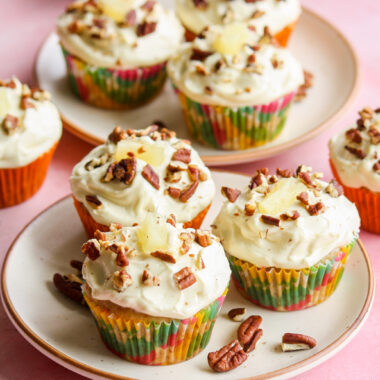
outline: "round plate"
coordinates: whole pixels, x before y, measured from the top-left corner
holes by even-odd
[[[290,43],[290,49],[300,61],[304,68],[315,75],[315,84],[302,101],[292,106],[284,132],[274,141],[261,147],[240,151],[224,151],[204,146],[191,139],[186,129],[179,102],[168,82],[162,93],[149,104],[135,110],[121,111],[102,110],[85,104],[75,97],[69,90],[64,60],[56,34],[50,35],[41,48],[36,63],[36,73],[39,86],[50,92],[61,113],[66,129],[81,138],[94,144],[102,144],[115,126],[119,125],[130,128],[143,128],[158,119],[164,121],[170,129],[175,130],[180,137],[190,139],[206,164],[213,165],[221,165],[246,162],[262,159],[282,152],[315,136],[326,128],[332,125],[351,103],[358,90],[359,74],[358,61],[351,46],[344,36],[329,23],[305,8]]]
[[[67,368],[94,379],[126,379],[130,377],[161,380],[194,379],[198,380],[216,378],[207,365],[207,352],[216,350],[236,337],[237,324],[229,320],[226,314],[233,307],[247,307],[247,314],[258,314],[262,316],[264,335],[247,361],[240,367],[223,375],[223,379],[249,378],[253,379],[286,378],[307,370],[326,360],[337,352],[353,338],[367,317],[373,298],[374,281],[371,265],[362,243],[358,242],[351,255],[341,284],[330,298],[318,306],[301,311],[281,313],[263,309],[251,304],[240,296],[232,285],[217,321],[207,349],[191,360],[172,366],[152,367],[130,363],[119,358],[106,349],[99,336],[89,311],[61,295],[54,287],[52,281],[53,273],[70,273],[69,260],[74,259],[83,259],[80,248],[86,237],[73,205],[70,195],[54,204],[34,219],[18,236],[7,253],[2,272],[2,294],[7,314],[20,333],[35,347],[50,358]],[[277,348],[284,332],[298,332],[313,336],[319,342],[313,350],[284,353]],[[242,188],[247,182],[246,176],[223,172],[212,172],[218,188],[225,182]],[[215,217],[223,202],[222,196],[217,194],[204,224],[208,226]]]

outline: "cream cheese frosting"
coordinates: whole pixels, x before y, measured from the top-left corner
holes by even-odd
[[[174,85],[187,96],[196,101],[201,103],[226,106],[249,106],[269,103],[283,96],[296,91],[304,82],[303,70],[300,64],[288,50],[272,45],[270,36],[267,32],[261,36],[244,24],[231,24],[225,27],[217,26],[211,27],[190,43],[184,43],[179,51],[168,61],[168,74]]]
[[[341,247],[351,243],[358,234],[360,222],[358,213],[354,205],[345,196],[341,195],[339,189],[333,182],[329,184],[319,179],[320,175],[312,174],[302,167],[302,174],[295,177],[268,176],[259,172],[253,177],[250,185],[241,194],[237,189],[223,190],[232,201],[226,201],[215,220],[213,224],[213,233],[220,238],[227,253],[231,255],[260,267],[276,267],[290,269],[300,269],[309,267],[317,263]]]
[[[264,26],[268,26],[273,35],[287,26],[297,21],[300,15],[301,11],[299,0],[263,0],[250,2],[243,0],[176,0],[176,9],[179,17],[184,25],[191,31],[196,34],[200,33],[206,26],[225,24],[238,21],[247,21],[253,24],[259,30],[263,30]]]
[[[62,123],[57,109],[53,103],[49,101],[50,95],[46,92],[39,89],[30,89],[27,85],[23,84],[16,78],[12,78],[11,80],[0,83],[0,168],[12,168],[24,166],[32,162],[44,153],[48,151],[60,138],[62,133]]]
[[[135,133],[131,131],[127,132],[118,128],[119,134],[114,132],[106,143],[95,148],[74,167],[70,180],[72,191],[75,197],[83,203],[95,221],[105,225],[112,223],[120,223],[124,225],[130,225],[145,218],[147,213],[155,212],[161,215],[174,214],[179,223],[187,222],[194,218],[211,203],[215,193],[215,186],[208,169],[204,164],[197,153],[187,141],[176,138],[174,132],[161,132],[155,131],[156,126]],[[135,162],[135,175],[131,183],[127,184],[115,178],[105,183],[104,178],[111,165],[121,161],[125,157],[132,159],[127,152],[134,152],[133,158]],[[149,182],[144,176],[144,171],[148,165],[156,174],[157,183]],[[192,186],[196,188],[188,199],[177,194],[183,194]],[[102,207],[95,207],[89,196],[96,196]],[[187,153],[183,158],[177,152]]]
[[[164,62],[176,51],[183,37],[183,28],[173,12],[165,9],[157,2],[152,0],[101,0],[96,1],[81,1],[73,3],[63,15],[58,20],[57,29],[61,43],[67,51],[88,63],[98,67],[125,69],[148,66]]]
[[[343,130],[339,133],[330,139],[329,144],[330,158],[343,184],[348,187],[355,188],[364,187],[374,192],[380,192],[380,109],[373,111],[369,107],[360,112],[360,117],[357,123],[347,130]]]
[[[184,229],[161,220],[157,221],[152,217],[142,224],[134,227],[126,227],[103,234],[102,240],[92,239],[82,247],[82,252],[91,252],[85,259],[82,271],[84,279],[91,290],[91,296],[98,300],[102,300],[152,316],[182,319],[190,317],[222,295],[229,283],[230,275],[230,269],[222,247],[217,238],[206,232],[192,229]],[[206,244],[197,238],[198,234],[207,234],[209,240]],[[187,281],[182,282],[181,278],[184,268],[189,277]],[[158,246],[163,256],[151,254]],[[186,245],[184,250],[184,239],[188,239]]]

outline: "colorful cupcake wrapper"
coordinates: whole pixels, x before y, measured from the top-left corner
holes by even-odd
[[[80,59],[70,54],[66,49],[62,47],[63,52],[65,59],[68,73],[70,86],[73,92],[83,101],[101,108],[112,109],[126,109],[135,107],[143,104],[147,102],[160,92],[166,80],[166,62],[147,67],[143,67],[131,69],[120,69],[100,68],[86,63]]]
[[[341,248],[338,253],[328,258],[309,268],[295,270],[275,268],[257,267],[252,264],[227,254],[232,272],[232,277],[237,288],[241,294],[255,304],[271,310],[280,311],[291,311],[304,309],[319,304],[328,298],[336,288],[343,274],[344,268],[348,257],[356,240],[356,239],[350,244]]]
[[[218,314],[224,301],[228,288],[222,295],[208,306],[189,318],[181,320],[176,319],[163,322],[135,320],[119,318],[115,313],[103,307],[97,305],[84,293],[84,297],[90,308],[103,341],[111,351],[123,359],[140,364],[151,365],[161,365],[174,364],[192,358],[204,349],[208,343]]]
[[[192,100],[177,88],[173,86],[179,98],[183,111],[186,124],[189,131],[195,139],[206,145],[221,149],[240,150],[262,145],[271,141],[279,135],[285,124],[290,106],[296,92],[290,93],[268,104],[239,107],[231,107],[202,104]]]
[[[89,238],[93,238],[96,230],[99,230],[105,232],[109,231],[109,226],[101,224],[95,221],[87,210],[83,203],[79,201],[73,196],[74,205],[77,211],[86,232]],[[184,228],[192,228],[199,229],[211,205],[210,204],[198,214],[195,218],[188,222],[184,223]]]
[[[368,231],[376,234],[380,234],[380,192],[373,192],[368,189],[363,187],[359,188],[353,188],[345,186],[341,180],[334,165],[330,159],[330,165],[332,169],[333,174],[336,179],[343,188],[345,196],[356,205],[360,216],[361,222],[361,227]]]
[[[20,203],[30,198],[37,192],[44,182],[49,165],[58,143],[57,141],[50,149],[28,165],[21,167],[5,169],[0,169],[0,208],[12,206]]]

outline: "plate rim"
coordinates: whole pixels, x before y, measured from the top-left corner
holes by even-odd
[[[354,74],[354,79],[350,90],[341,107],[334,112],[329,118],[324,120],[314,128],[308,132],[296,138],[283,143],[265,148],[258,151],[250,150],[228,151],[233,153],[228,154],[227,156],[223,154],[219,155],[212,154],[208,155],[200,155],[203,161],[208,165],[213,165],[217,166],[226,165],[225,158],[228,157],[228,165],[234,165],[263,159],[277,155],[282,153],[311,139],[328,128],[339,119],[352,104],[358,93],[361,80],[361,68],[360,61],[356,52],[353,46],[343,32],[342,32],[328,20],[317,13],[306,7],[302,6],[302,12],[319,20],[335,32],[340,38],[348,49],[352,59]],[[71,121],[59,111],[64,127],[69,132],[79,138],[95,146],[105,142],[96,136],[84,130]],[[56,32],[52,31],[42,42],[37,52],[33,67],[34,79],[39,87],[37,68],[40,57],[40,54],[46,43]]]
[[[33,331],[17,312],[11,301],[6,283],[8,262],[15,245],[23,234],[29,227],[33,223],[52,208],[65,201],[73,195],[71,193],[54,202],[42,210],[27,223],[16,236],[12,242],[6,253],[1,270],[1,296],[6,313],[18,332],[34,347],[47,357],[68,369],[81,374],[85,373],[89,373],[109,379],[124,380],[133,380],[133,378],[119,375],[92,367],[69,356],[54,347],[41,338],[38,334]],[[366,319],[371,308],[374,297],[374,274],[370,258],[362,242],[358,238],[357,243],[364,258],[368,273],[368,291],[362,309],[356,318],[347,330],[334,341],[317,353],[303,360],[285,367],[268,373],[246,378],[243,380],[260,380],[272,378],[288,374],[292,371],[299,371],[295,373],[301,373],[313,367],[313,364],[318,365],[318,361],[325,357],[327,359],[342,348],[355,336],[359,329]],[[249,175],[225,170],[217,170],[213,169],[212,171],[237,175],[241,175],[249,177]],[[69,365],[66,367],[62,362]]]

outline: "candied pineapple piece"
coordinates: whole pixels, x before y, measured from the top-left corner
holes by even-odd
[[[138,158],[143,160],[149,164],[153,166],[157,166],[161,165],[165,157],[164,148],[153,145],[145,145],[141,143],[133,141],[123,140],[118,143],[117,148],[114,154],[114,160],[119,161],[124,158],[126,158],[128,153],[131,152]]]
[[[284,212],[293,205],[296,201],[297,195],[302,192],[307,190],[307,187],[294,178],[285,178],[280,180],[274,185],[269,193],[265,197],[258,205],[259,212],[263,214],[275,216]]]
[[[148,214],[145,219],[140,225],[136,232],[139,245],[143,253],[148,254],[152,252],[159,251],[167,251],[168,245],[168,234],[167,225],[164,220],[159,220],[155,217],[150,214]]]
[[[223,28],[222,32],[216,36],[213,42],[213,48],[221,54],[231,55],[236,54],[239,52],[247,41],[249,36],[248,32],[247,25],[243,23],[234,23],[230,24]]]
[[[104,13],[106,15],[112,18],[117,22],[121,22],[124,20],[125,16],[130,9],[131,9],[133,5],[131,0],[99,0],[98,2]]]

